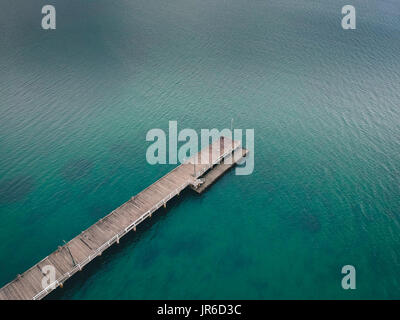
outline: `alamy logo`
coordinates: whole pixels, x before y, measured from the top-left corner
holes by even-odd
[[[350,5],[345,5],[342,9],[342,14],[346,15],[342,18],[342,20],[341,25],[344,30],[352,29],[356,29],[356,11],[354,6]]]
[[[347,290],[350,289],[356,289],[356,271],[354,266],[350,265],[346,265],[342,267],[342,274],[347,274],[343,277],[341,285],[343,289]]]
[[[44,276],[41,282],[43,290],[50,289],[55,289],[56,285],[55,283],[56,279],[56,274],[55,267],[51,265],[47,265],[42,268],[42,272]]]
[[[56,29],[56,11],[54,6],[50,5],[46,5],[42,7],[42,14],[46,14],[45,15],[42,19],[41,24],[42,28],[46,30],[51,29],[53,30]]]
[[[193,156],[201,150],[207,147],[221,137],[226,137],[222,147],[218,145],[217,148],[222,148],[229,150],[232,146],[232,140],[239,142],[242,147],[248,149],[248,154],[244,159],[235,169],[235,175],[250,175],[254,169],[254,129],[246,129],[244,138],[242,129],[224,129],[220,131],[217,129],[200,129],[200,142],[196,130],[187,128],[178,131],[177,121],[169,121],[169,127],[168,134],[161,129],[156,128],[148,131],[146,135],[146,141],[154,142],[147,148],[146,155],[146,159],[149,164],[175,164],[188,162],[196,164],[204,164],[215,163],[220,153],[212,151],[211,154],[202,151],[200,159]],[[233,159],[239,159],[240,155],[234,153]],[[228,163],[232,160],[232,157],[223,162]],[[184,143],[178,149],[178,142]],[[245,138],[245,145],[242,144]],[[168,146],[167,143],[167,136],[168,138]]]

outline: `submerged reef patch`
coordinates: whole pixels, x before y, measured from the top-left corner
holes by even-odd
[[[85,159],[78,159],[76,160],[72,160],[66,163],[66,164],[62,169],[62,173],[65,179],[71,182],[74,182],[88,175],[94,166],[92,161]]]
[[[0,204],[7,204],[16,202],[20,201],[28,195],[34,188],[35,181],[34,181],[33,177],[29,176],[24,176],[20,175],[22,176],[17,176],[11,179],[5,180],[0,182]]]
[[[304,210],[303,210],[300,215],[300,222],[303,228],[308,231],[314,233],[318,232],[321,228],[321,224],[318,217],[314,214],[311,213]]]

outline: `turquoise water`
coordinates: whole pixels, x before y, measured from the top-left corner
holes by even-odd
[[[211,0],[51,1],[57,9],[57,30],[45,31],[40,28],[41,8],[47,1],[3,0],[0,8],[0,286],[8,282],[116,207],[169,171],[174,166],[150,166],[145,159],[147,130],[158,127],[167,129],[169,120],[177,120],[179,128],[229,128],[231,118],[235,118],[235,128],[255,128],[255,170],[251,176],[235,176],[232,170],[200,197],[189,191],[148,222],[97,259],[48,297],[52,299],[222,299],[309,298],[313,299],[400,298],[400,3],[396,0],[352,0],[357,12],[357,30],[343,31],[340,24],[342,7],[347,1],[285,0],[261,1],[239,0],[221,1]],[[357,290],[341,289],[341,267],[348,263],[357,269]]]

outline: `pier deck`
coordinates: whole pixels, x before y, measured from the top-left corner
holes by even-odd
[[[211,185],[233,166],[237,163],[244,157],[247,155],[248,151],[246,149],[239,147],[236,152],[240,156],[236,159],[233,154],[227,155],[221,163],[214,165],[216,166],[211,170],[206,173],[202,177],[203,182],[197,187],[191,185],[191,187],[194,191],[198,193],[202,193]]]
[[[229,146],[224,150],[222,138],[209,145],[194,156],[168,173],[119,207],[58,249],[12,281],[0,289],[0,299],[15,300],[32,300],[41,299],[59,286],[63,286],[63,283],[113,244],[119,243],[119,239],[132,230],[136,230],[137,226],[155,211],[166,204],[169,200],[178,195],[184,189],[192,184],[216,163],[218,163],[235,150],[240,147],[240,142],[231,140],[225,137],[225,145]],[[202,157],[204,152],[209,155],[209,159],[216,159],[216,161],[210,161],[193,165],[193,158],[203,159]],[[55,281],[47,284],[46,277],[49,267],[54,267],[55,273]],[[45,285],[41,284],[45,279]],[[226,143],[227,139],[231,143]]]

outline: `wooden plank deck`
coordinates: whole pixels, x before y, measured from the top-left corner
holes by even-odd
[[[31,300],[41,299],[56,288],[62,285],[68,279],[105,250],[134,228],[158,209],[194,182],[216,163],[218,163],[240,146],[240,142],[231,140],[225,137],[217,140],[185,162],[174,169],[103,218],[29,269],[12,281],[0,289],[0,300]],[[53,266],[56,273],[56,280],[46,287],[42,287],[42,280],[46,275],[44,271],[46,266]],[[195,165],[196,174],[195,175],[193,161],[196,156],[199,162]],[[200,159],[208,158],[210,160],[200,164]]]
[[[237,163],[244,157],[247,155],[248,151],[246,149],[239,147],[236,152],[240,155],[235,159],[233,158],[233,154],[226,156],[222,162],[216,165],[209,171],[205,173],[202,177],[203,183],[196,187],[192,185],[191,188],[199,194],[203,192],[218,179],[228,170]]]

